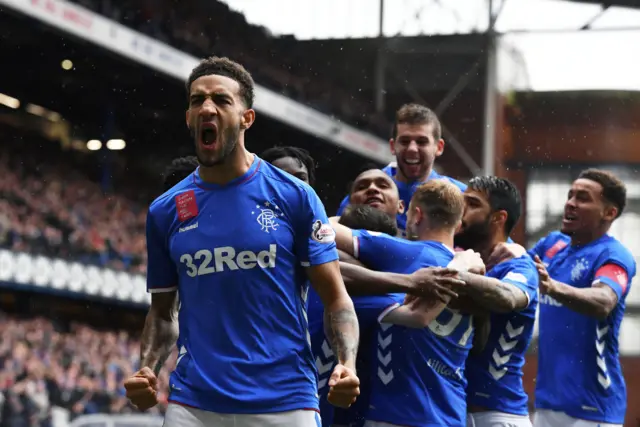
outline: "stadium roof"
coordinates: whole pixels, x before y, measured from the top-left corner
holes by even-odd
[[[494,0],[495,9],[500,11],[495,27],[503,42],[504,52],[511,56],[510,61],[518,63],[520,78],[508,84],[515,89],[540,91],[559,90],[640,90],[640,80],[636,72],[635,55],[630,49],[640,44],[640,11],[621,6],[640,7],[640,0],[598,1],[520,0]],[[257,2],[249,0],[224,0],[229,6],[242,12],[249,22],[266,27],[271,33],[289,41],[282,43],[293,43],[293,39],[311,46],[318,46],[321,39],[327,43],[325,52],[344,43],[351,52],[357,39],[365,51],[373,49],[371,39],[378,38],[380,27],[380,9],[373,0],[328,0],[321,2],[286,0],[274,0],[270,2]],[[436,0],[385,0],[381,33],[397,45],[399,39],[410,39],[432,54],[439,53],[451,59],[453,53],[471,54],[471,48],[478,46],[479,34],[485,33],[489,26],[487,0],[458,0],[452,3]],[[463,67],[458,67],[430,61],[435,73],[422,68],[423,80],[442,73],[442,68],[454,80],[468,70],[466,61],[462,59]],[[355,66],[369,66],[365,58],[344,56]],[[282,9],[295,11],[295,18],[282,13]],[[432,36],[454,36],[445,44],[440,38]],[[483,55],[483,44],[474,54]],[[365,64],[357,64],[363,58]]]

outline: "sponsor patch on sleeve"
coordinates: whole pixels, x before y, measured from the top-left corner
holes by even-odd
[[[316,220],[313,225],[312,229],[311,238],[316,241],[320,243],[331,243],[335,241],[335,232],[330,224],[323,223],[319,220]]]

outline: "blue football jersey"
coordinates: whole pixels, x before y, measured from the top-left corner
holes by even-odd
[[[326,402],[326,396],[328,392],[327,382],[336,360],[324,335],[322,318],[323,313],[322,304],[313,297],[309,298],[309,312],[311,340],[319,376],[319,388],[321,415],[323,426],[338,425],[358,425],[364,423],[364,417],[367,411],[370,388],[371,355],[375,348],[374,336],[377,330],[379,317],[383,316],[404,300],[404,294],[391,294],[387,295],[365,296],[352,296],[360,328],[360,343],[357,361],[357,369],[361,382],[360,389],[361,393],[355,404],[348,409],[335,408]],[[421,263],[421,254],[425,247],[425,242],[411,242],[384,234],[360,230],[353,230],[355,257],[370,268],[380,271],[401,273],[412,272],[426,265]]]
[[[256,157],[247,173],[224,186],[202,182],[198,170],[152,203],[147,220],[148,268],[147,286],[150,292],[166,291],[177,285],[180,301],[179,320],[180,350],[176,368],[170,378],[170,400],[208,411],[226,413],[266,413],[318,408],[316,371],[308,336],[305,308],[308,283],[304,268],[337,260],[338,256],[331,227],[322,204],[311,187]]]
[[[416,329],[382,323],[378,325],[374,338],[371,393],[367,415],[368,420],[400,425],[421,426],[445,425],[450,426],[466,426],[465,378],[464,370],[473,335],[472,317],[446,308],[426,329]],[[359,259],[367,263],[363,255],[367,253],[380,263],[395,263],[407,269],[395,268],[395,272],[410,273],[427,266],[447,266],[453,258],[454,252],[439,242],[413,242],[382,235],[359,238]]]
[[[572,417],[603,423],[623,424],[625,416],[627,395],[625,383],[619,359],[618,337],[625,308],[625,299],[636,271],[635,261],[629,250],[613,237],[606,235],[586,245],[571,245],[570,237],[559,232],[553,232],[538,242],[529,253],[539,256],[553,279],[578,288],[586,288],[597,282],[608,285],[618,296],[618,304],[605,320],[580,314],[565,307],[558,301],[547,295],[540,295],[538,370],[535,397],[536,407],[562,412]],[[604,265],[616,267],[620,272],[612,278],[597,273]]]
[[[525,354],[532,338],[538,299],[538,274],[534,263],[528,255],[500,263],[487,272],[487,276],[495,278],[519,288],[527,295],[528,305],[520,311],[508,313],[492,313],[490,317],[490,330],[486,346],[480,354],[469,356],[466,363],[467,393],[467,403],[491,410],[520,415],[528,415],[528,397],[524,390],[522,379],[522,368],[525,362]]]
[[[418,181],[410,183],[401,182],[395,179],[397,168],[393,162],[381,170],[392,177],[398,188],[400,197],[406,207],[408,207],[412,197],[418,187],[426,181]],[[427,180],[440,179],[447,180],[464,192],[467,187],[465,184],[450,177],[439,174],[433,169]],[[404,233],[406,229],[406,222],[407,220],[406,211],[397,215],[397,225],[399,230]],[[337,215],[341,215],[343,211],[349,203],[349,196],[346,196],[342,201],[338,210]]]

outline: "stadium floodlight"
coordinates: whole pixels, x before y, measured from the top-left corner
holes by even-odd
[[[72,69],[73,67],[73,62],[70,60],[66,59],[61,62],[61,67],[65,70],[67,71]]]
[[[101,149],[102,148],[102,144],[101,141],[94,139],[93,140],[89,140],[86,145],[88,150],[92,151],[96,151]]]
[[[20,107],[20,101],[17,99],[7,95],[0,93],[0,104],[13,109],[16,109]]]
[[[124,140],[120,139],[112,139],[107,141],[106,147],[110,150],[121,150],[125,148],[126,144]]]

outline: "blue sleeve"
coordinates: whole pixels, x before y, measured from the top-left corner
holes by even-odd
[[[311,187],[305,187],[301,197],[300,210],[296,212],[297,218],[295,232],[295,238],[296,250],[300,261],[303,266],[318,265],[334,261],[339,259],[335,241],[335,233],[329,222],[324,206],[315,192]]]
[[[178,279],[177,268],[170,256],[168,247],[167,230],[163,230],[158,224],[157,218],[158,214],[156,209],[152,206],[147,214],[146,229],[147,263],[147,289],[149,293],[168,292],[178,289]]]
[[[515,259],[511,262],[508,268],[505,269],[499,280],[512,285],[523,291],[527,295],[528,301],[527,307],[534,300],[538,292],[539,278],[537,271],[534,264],[528,260]]]
[[[593,270],[595,275],[593,283],[599,282],[607,285],[615,292],[619,302],[623,300],[630,290],[632,280],[636,272],[636,265],[632,255],[623,252],[614,248],[606,248],[598,258]]]
[[[354,297],[353,300],[355,309],[361,328],[374,326],[387,314],[394,309],[403,304],[404,300],[404,294],[386,294],[388,295],[372,296],[366,296]]]
[[[341,201],[340,205],[336,214],[336,216],[341,216],[344,211],[344,210],[349,204],[349,196],[345,196],[345,198]]]
[[[542,259],[544,258],[544,253],[546,249],[545,247],[548,236],[546,236],[540,239],[539,239],[537,243],[530,249],[528,251],[529,256],[533,259],[536,255]]]
[[[382,233],[374,232],[363,230],[353,230],[354,246],[354,256],[368,267],[378,271],[394,272],[405,273],[408,268],[412,265],[422,252],[422,248],[414,245],[409,241]]]

